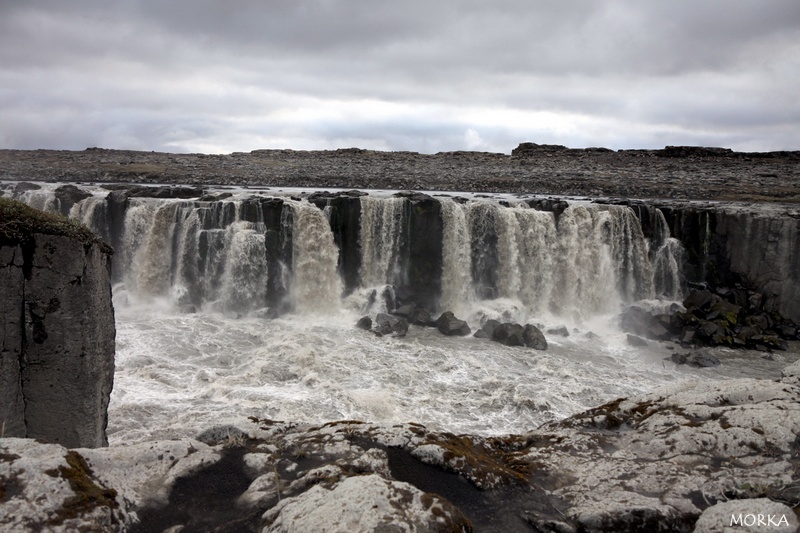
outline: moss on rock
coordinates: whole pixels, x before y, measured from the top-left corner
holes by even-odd
[[[112,248],[97,235],[83,225],[78,222],[57,214],[43,212],[17,201],[0,197],[0,246],[5,245],[14,246],[30,242],[32,235],[37,233],[70,237],[79,241],[85,245],[98,245],[103,252],[109,254],[113,253]]]

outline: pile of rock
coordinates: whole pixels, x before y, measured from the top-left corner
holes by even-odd
[[[489,339],[507,346],[524,346],[539,350],[547,350],[547,343],[543,333],[538,327],[531,324],[519,325],[521,324],[511,322],[503,323],[493,319],[489,319],[483,325],[474,335],[476,337]]]
[[[429,311],[423,307],[411,303],[403,305],[389,313],[378,313],[374,321],[370,316],[364,316],[358,320],[356,327],[373,332],[378,336],[391,335],[398,337],[406,335],[410,324],[426,327],[434,327],[445,336],[462,336],[467,335],[472,331],[466,321],[459,319],[450,311],[443,312],[434,322]]]
[[[640,307],[632,306],[621,316],[621,326],[625,331],[652,339],[673,340],[685,346],[724,346],[769,351],[774,349],[783,350],[787,348],[786,341],[800,339],[798,325],[776,314],[765,311],[764,304],[765,297],[762,293],[738,287],[733,289],[721,288],[712,291],[706,288],[692,290],[683,303],[683,308],[674,304],[666,313],[654,314]]]
[[[429,311],[422,307],[412,303],[403,305],[390,313],[378,313],[374,320],[369,316],[364,316],[357,321],[356,327],[372,332],[378,336],[391,335],[397,337],[406,336],[410,324],[428,327],[435,327],[442,334],[448,336],[465,336],[470,334],[472,330],[466,321],[458,318],[452,311],[445,311],[434,322]],[[488,319],[472,336],[479,338],[486,338],[507,346],[523,346],[539,350],[547,350],[547,341],[540,328],[531,324],[522,325],[510,322],[502,323],[494,319]],[[556,334],[569,335],[565,327],[555,329]]]

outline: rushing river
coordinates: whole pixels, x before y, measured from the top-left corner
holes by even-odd
[[[115,213],[101,188],[86,188],[92,195],[70,206],[69,212],[115,243],[114,300],[117,329],[116,375],[109,413],[109,439],[112,443],[192,436],[212,425],[234,424],[247,429],[250,417],[314,423],[343,418],[387,423],[418,422],[435,429],[487,435],[524,432],[541,424],[608,401],[680,380],[775,376],[786,361],[779,354],[770,362],[753,353],[716,350],[724,364],[714,370],[681,367],[669,362],[670,346],[652,341],[646,348],[630,346],[617,325],[617,316],[627,304],[664,308],[682,297],[681,244],[671,238],[658,209],[650,213],[650,235],[645,236],[636,213],[627,207],[575,202],[559,212],[537,209],[517,198],[436,197],[439,226],[436,274],[418,271],[428,258],[418,256],[410,227],[415,210],[409,199],[376,192],[352,201],[358,205],[357,260],[346,273],[344,243],[334,235],[334,207],[311,204],[300,191],[270,192],[237,191],[223,200],[205,201],[131,197]],[[401,287],[415,277],[427,281],[434,275],[439,311],[452,310],[475,330],[488,318],[540,325],[550,346],[544,351],[505,346],[475,337],[445,337],[433,328],[412,325],[405,337],[378,336],[354,327],[359,317],[387,309],[386,286]],[[50,186],[17,195],[33,206],[53,211],[64,210]],[[254,198],[264,206],[278,198],[272,227],[265,208],[252,209]],[[569,336],[546,332],[564,326]],[[276,297],[282,305],[275,319]]]

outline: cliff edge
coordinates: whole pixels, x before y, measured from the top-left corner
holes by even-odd
[[[19,203],[0,198],[0,314],[2,321],[0,332],[0,428],[4,437],[29,437],[70,447],[97,447],[106,445],[107,408],[113,383],[115,344],[115,329],[110,280],[112,250],[88,229],[62,217],[41,212]]]

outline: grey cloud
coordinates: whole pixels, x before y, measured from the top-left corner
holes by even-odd
[[[686,143],[729,144],[736,148],[796,148],[799,141],[800,104],[794,93],[800,82],[800,7],[796,0],[688,1],[627,0],[554,2],[541,0],[371,2],[364,0],[230,1],[83,0],[74,2],[6,0],[0,7],[0,114],[0,147],[83,147],[87,145],[183,150],[259,148],[255,143],[296,143],[300,147],[333,147],[337,143],[360,142],[377,148],[427,151],[464,148],[469,144],[506,152],[523,139],[584,146],[636,147]]]

